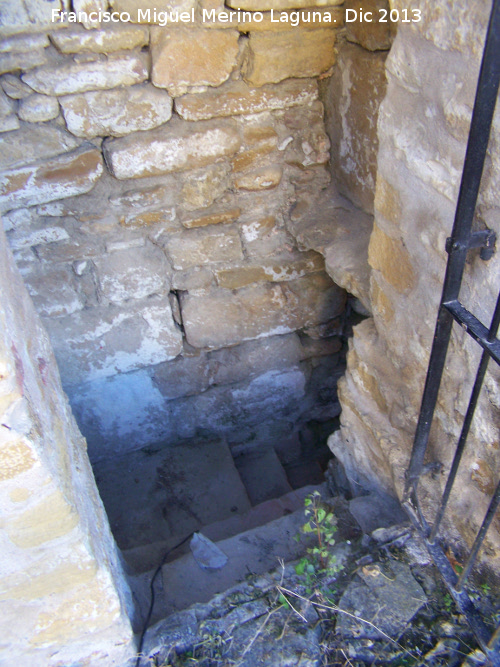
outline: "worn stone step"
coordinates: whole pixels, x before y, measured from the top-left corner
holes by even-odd
[[[244,579],[249,574],[261,574],[276,567],[281,559],[286,562],[297,558],[305,551],[304,541],[298,542],[294,540],[304,522],[304,510],[301,509],[263,525],[218,542],[217,546],[228,558],[226,565],[216,570],[202,569],[191,553],[163,566],[162,571],[164,595],[164,610],[169,614],[182,610],[197,602],[206,602],[216,594],[224,591]]]
[[[97,484],[109,518],[112,530],[119,547],[124,550],[164,541],[169,548],[173,547],[184,537],[204,526],[250,510],[251,504],[228,447],[222,440],[210,441],[186,441],[174,446],[153,445],[125,455],[96,463],[94,469]]]
[[[290,492],[279,498],[275,498],[256,505],[242,514],[234,515],[206,526],[201,531],[206,537],[215,542],[226,539],[240,533],[262,525],[298,510],[303,507],[305,497],[316,490],[324,491],[325,485],[308,485]],[[176,546],[171,539],[139,546],[122,552],[124,559],[136,575],[156,568],[169,549]],[[175,549],[167,556],[166,562],[170,562],[189,552],[189,542],[186,543]]]
[[[273,447],[245,449],[233,454],[236,467],[253,506],[271,499],[279,497],[292,491],[292,487],[289,482],[285,471]]]

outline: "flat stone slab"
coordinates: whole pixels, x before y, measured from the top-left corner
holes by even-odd
[[[367,495],[357,497],[349,501],[349,510],[360,526],[364,533],[369,534],[379,528],[386,528],[393,525],[407,523],[408,519],[397,500],[388,495],[383,496],[375,493],[371,493]]]
[[[340,601],[338,606],[351,615],[339,613],[335,630],[344,636],[383,639],[383,633],[392,638],[398,637],[404,630],[407,624],[427,600],[425,593],[413,576],[409,565],[395,560],[391,560],[383,563],[372,563],[359,568],[358,573],[361,580],[355,579],[349,584]]]
[[[164,447],[160,444],[95,464],[94,471],[99,490],[105,506],[115,538],[120,548],[125,549],[165,540],[164,551],[173,547],[192,532],[200,530],[203,526],[250,509],[250,502],[235,467],[228,447],[222,441],[200,442],[189,441],[175,446]]]

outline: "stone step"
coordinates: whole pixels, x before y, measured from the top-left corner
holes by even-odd
[[[235,464],[253,506],[271,499],[285,495],[293,490],[289,482],[285,471],[273,447],[245,449],[233,453]]]
[[[201,532],[212,541],[217,542],[262,525],[303,508],[305,497],[316,490],[324,491],[325,485],[320,485],[308,485],[290,492],[281,497],[266,501],[255,506],[241,514],[231,516],[203,527]],[[155,569],[169,550],[174,549],[166,558],[166,562],[170,562],[189,552],[189,541],[175,549],[174,547],[182,537],[175,540],[171,539],[144,545],[123,551],[122,554],[126,562],[137,575],[144,572]]]
[[[261,574],[276,567],[281,559],[286,562],[298,558],[304,553],[305,547],[304,539],[300,543],[294,540],[304,522],[304,510],[301,509],[263,525],[218,542],[217,546],[229,559],[221,569],[202,569],[191,553],[163,566],[162,571],[164,595],[165,594],[163,609],[168,615],[181,610],[197,602],[207,602],[216,594],[224,591],[244,579],[249,574]]]
[[[252,507],[228,447],[222,440],[211,441],[186,441],[174,446],[153,445],[112,459],[96,463],[94,469],[97,484],[108,515],[115,539],[122,550],[129,550],[140,546],[163,542],[169,548],[173,547],[184,537],[206,525],[246,512]],[[161,554],[166,550],[162,544]]]

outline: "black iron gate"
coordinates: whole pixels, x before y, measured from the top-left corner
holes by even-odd
[[[489,328],[463,306],[459,299],[467,252],[472,248],[481,248],[481,258],[487,260],[493,255],[496,236],[492,230],[471,231],[500,80],[500,0],[494,0],[486,38],[452,234],[448,240],[446,249],[449,255],[432,348],[410,463],[406,475],[406,484],[403,506],[424,539],[431,555],[456,603],[468,620],[482,648],[495,667],[500,667],[500,625],[492,632],[484,623],[466,591],[465,585],[500,502],[500,481],[497,486],[483,521],[460,574],[456,573],[445,554],[439,539],[439,530],[464,449],[490,358],[500,365],[500,341],[497,337],[500,320],[500,292]],[[454,321],[462,326],[483,350],[465,417],[443,495],[432,526],[427,522],[420,508],[418,496],[418,482],[424,471],[424,461],[451,333]]]

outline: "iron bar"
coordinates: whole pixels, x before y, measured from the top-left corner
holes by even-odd
[[[452,326],[451,311],[443,306],[458,300],[465,264],[473,220],[486,154],[500,80],[500,7],[500,0],[494,0],[489,21],[474,106],[450,245],[450,250],[429,364],[411,458],[407,472],[404,498],[409,501],[412,489],[416,490],[422,470],[433,418],[446,358]],[[498,357],[500,362],[500,349]]]
[[[488,657],[493,667],[500,667],[500,654],[495,649],[495,645],[500,637],[500,625],[496,630],[492,637],[490,629],[486,625],[474,605],[466,591],[456,589],[456,585],[458,580],[458,576],[451,565],[442,548],[438,543],[431,543],[425,539],[425,545],[447,588],[460,610],[467,619],[469,624],[481,647]],[[418,531],[419,529],[419,523],[415,514],[409,513],[410,519]]]
[[[434,523],[429,539],[432,544],[435,541],[438,530],[446,508],[451,491],[463,453],[475,410],[483,383],[490,357],[489,352],[484,350],[481,358],[464,422],[459,440],[440,505]],[[489,342],[493,341],[496,337],[500,323],[500,293],[499,293],[491,324],[485,339]]]
[[[482,260],[488,260],[493,255],[496,236],[492,230],[471,232],[500,81],[500,0],[493,0],[481,65],[452,234],[446,245],[446,250],[449,254],[428,368],[410,462],[407,470],[403,504],[412,522],[425,540],[427,548],[447,587],[468,621],[493,667],[500,667],[500,625],[491,633],[463,587],[472,569],[500,502],[500,486],[499,482],[460,576],[456,574],[437,539],[438,533],[455,480],[472,422],[490,357],[500,365],[500,342],[497,337],[500,320],[500,293],[489,330],[460,303],[459,299],[468,249],[480,247]],[[455,454],[432,530],[430,530],[421,509],[418,494],[418,482],[424,471],[424,460],[428,445],[431,427],[447,356],[453,321],[461,325],[483,350]]]
[[[439,528],[444,514],[463,453],[477,403],[483,383],[489,360],[489,354],[485,351],[482,355],[468,407],[459,440],[447,480],[446,486],[440,504],[429,539],[430,543],[434,543]]]
[[[500,624],[498,624],[496,629],[491,638],[487,646],[489,651],[496,651],[498,645],[500,641]]]
[[[444,304],[445,308],[452,316],[483,349],[486,350],[489,355],[496,363],[500,365],[500,341],[495,338],[490,338],[488,329],[471,313],[458,301],[452,301]]]
[[[477,231],[472,233],[469,238],[468,249],[479,248],[482,250],[481,259],[488,260],[491,258],[494,253],[494,248],[496,241],[496,233],[490,229],[484,229],[486,230]],[[446,241],[445,248],[447,253],[450,253],[452,245],[452,239],[450,236]]]
[[[494,517],[496,511],[500,503],[500,482],[499,482],[494,493],[480,529],[477,535],[471,550],[456,585],[456,590],[460,591],[466,580],[475,561],[478,552],[481,547],[488,529]]]

